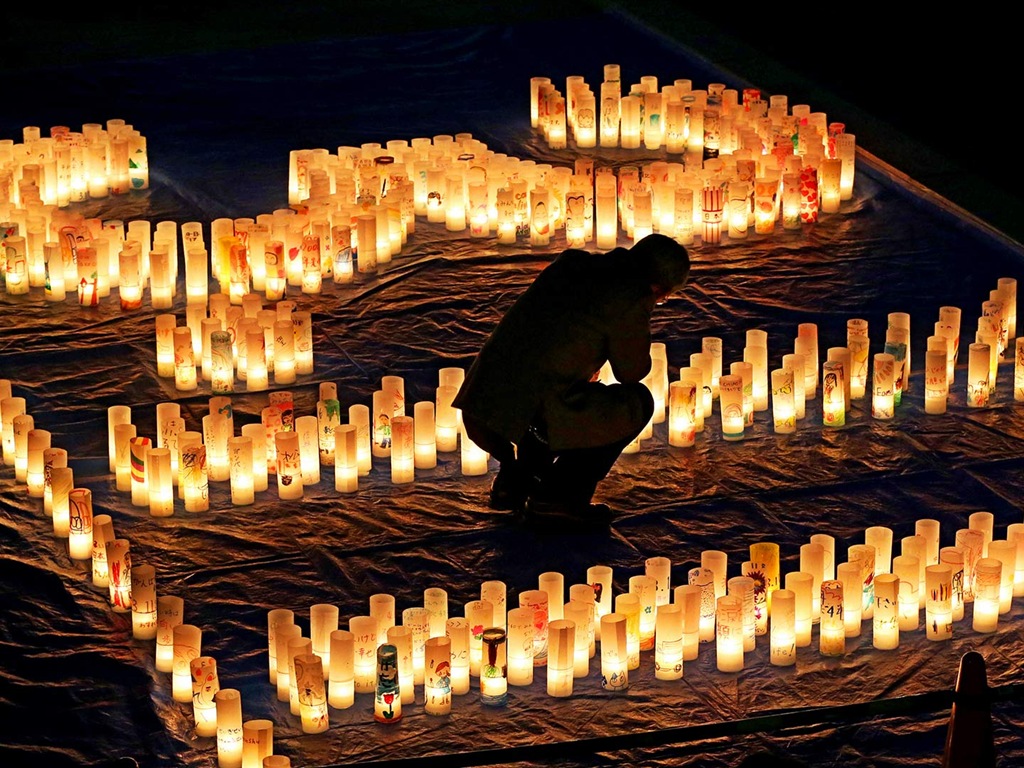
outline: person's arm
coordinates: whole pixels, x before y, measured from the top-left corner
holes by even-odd
[[[650,348],[651,344],[650,323],[650,315],[653,308],[653,301],[635,304],[622,314],[611,330],[609,341],[609,361],[616,380],[623,383],[633,383],[641,381],[650,371],[651,365]]]

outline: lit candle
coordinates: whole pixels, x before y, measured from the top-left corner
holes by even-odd
[[[996,631],[998,625],[1000,588],[1003,563],[996,558],[982,557],[976,562],[972,627],[975,632],[984,633],[991,633]]]
[[[150,448],[147,453],[146,466],[146,480],[148,500],[150,514],[155,517],[167,517],[173,515],[173,507],[174,495],[171,466],[171,453],[169,448]]]
[[[446,622],[446,635],[450,642],[451,658],[450,678],[451,682],[451,694],[456,695],[464,695],[470,692],[470,661],[469,657],[470,627],[468,619],[461,617],[451,617]]]
[[[76,560],[91,560],[93,547],[93,518],[92,491],[86,488],[74,488],[68,493],[69,513],[69,556]]]
[[[845,382],[844,363],[830,359],[822,365],[822,394],[823,424],[827,427],[837,427],[845,425],[846,400],[845,395]]]
[[[796,593],[789,589],[781,589],[774,592],[771,619],[770,650],[770,664],[777,666],[791,666],[795,664],[796,658]]]
[[[627,634],[627,617],[621,614],[613,612],[602,616],[600,620],[601,626],[601,660],[602,688],[608,691],[617,692],[627,690],[629,686],[628,667]]]
[[[173,629],[183,622],[183,614],[184,606],[182,598],[168,595],[162,595],[157,598],[157,621],[155,663],[156,670],[162,672],[173,672]]]
[[[379,640],[380,645],[391,644],[396,648],[398,656],[398,679],[401,692],[400,696],[403,704],[415,704],[415,686],[416,682],[413,655],[413,630],[407,626],[391,626],[383,633],[383,637]]]
[[[889,353],[876,353],[873,358],[872,416],[876,419],[886,420],[893,418],[895,403],[895,375],[896,361],[894,356]]]
[[[694,660],[698,657],[700,637],[700,628],[703,588],[695,584],[686,584],[675,587],[673,591],[675,604],[679,605],[682,613],[682,658],[684,662]]]
[[[265,768],[273,763],[268,762],[273,760],[273,721],[266,719],[251,719],[242,722],[242,768]]]
[[[900,555],[893,558],[893,574],[899,578],[899,628],[900,632],[914,631],[918,629],[920,614],[920,567],[918,558],[911,555]]]
[[[716,659],[717,669],[722,672],[737,672],[743,670],[744,636],[743,619],[744,615],[743,598],[739,595],[733,594],[720,597],[716,602]]]
[[[373,693],[376,689],[376,651],[379,644],[378,627],[377,620],[370,616],[354,616],[349,619],[349,628],[354,638],[354,668],[355,676],[354,685],[356,693]]]
[[[243,732],[241,696],[239,690],[222,688],[214,696],[216,706],[217,728],[217,752],[219,768],[242,768]]]
[[[345,709],[350,707],[354,704],[355,684],[355,654],[354,636],[351,631],[338,629],[330,633],[330,660],[328,686],[328,705],[337,709]]]
[[[952,636],[952,568],[947,565],[927,565],[926,570],[926,627],[927,639],[935,641],[949,640]]]
[[[325,732],[329,727],[329,721],[326,690],[324,676],[323,659],[314,653],[304,653],[294,656],[294,666],[302,732],[312,734]]]
[[[190,666],[192,661],[201,655],[201,629],[195,625],[185,624],[178,624],[172,629],[173,647],[172,678],[172,693],[174,701],[188,703],[192,701],[192,678]]]
[[[201,512],[209,509],[209,493],[207,463],[207,448],[201,441],[201,434],[193,432],[184,432],[179,439],[179,449],[181,454],[179,462],[179,485],[184,501],[184,507],[186,512]]]
[[[826,580],[821,583],[821,604],[819,628],[819,649],[822,656],[841,656],[845,653],[844,591],[842,582],[835,580]]]
[[[901,581],[898,575],[890,573],[882,573],[877,576],[874,583],[875,597],[875,609],[872,621],[872,628],[873,646],[880,650],[895,650],[899,645],[900,621],[900,599],[899,595]]]
[[[659,607],[656,614],[655,651],[655,679],[666,680],[677,680],[683,677],[683,606],[679,604],[667,604]]]
[[[504,629],[493,627],[482,630],[481,639],[483,646],[483,654],[480,671],[480,678],[481,704],[487,706],[505,706],[507,702],[507,678],[506,633]]]
[[[743,380],[741,376],[732,374],[725,374],[719,379],[720,397],[720,409],[722,425],[723,438],[730,441],[741,440],[744,432],[745,418],[743,410]]]
[[[573,622],[577,627],[574,652],[574,665],[573,674],[574,678],[584,678],[589,675],[592,650],[591,642],[594,641],[594,649],[596,650],[594,623],[594,605],[592,599],[585,596],[578,598],[574,597],[570,593],[570,600],[566,604],[564,610],[565,619]],[[589,585],[574,585],[590,591]]]
[[[488,468],[489,454],[473,442],[463,428],[460,435],[461,454],[461,471],[463,476],[475,476],[487,474]]]
[[[196,726],[196,735],[200,737],[212,737],[217,735],[217,716],[215,695],[220,689],[216,660],[209,656],[198,656],[190,661],[190,671],[192,679],[192,693],[193,713]]]
[[[413,417],[397,415],[391,418],[391,480],[393,484],[402,484],[414,482],[415,477],[415,468],[414,421]]]
[[[452,692],[451,677],[452,657],[451,642],[447,636],[436,636],[427,639],[425,646],[424,712],[429,715],[442,716],[450,713]]]

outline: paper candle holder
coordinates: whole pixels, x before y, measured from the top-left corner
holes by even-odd
[[[429,715],[442,716],[450,713],[452,702],[452,686],[451,682],[452,662],[451,642],[447,636],[437,636],[426,639],[425,649],[424,712]]]
[[[328,685],[328,705],[336,709],[346,709],[352,706],[355,700],[355,675],[354,636],[350,631],[338,629],[332,632],[330,636],[330,663]]]
[[[150,565],[140,565],[131,568],[130,574],[131,594],[130,598],[132,615],[133,637],[140,640],[155,640],[157,632],[157,611],[156,580],[155,567]]]
[[[253,719],[242,721],[242,747],[241,768],[265,768],[269,765],[273,765],[274,727],[273,721],[266,719]]]
[[[69,511],[69,536],[68,545],[70,558],[77,560],[88,560],[92,557],[93,543],[93,517],[92,494],[91,490],[86,488],[74,488],[68,493]]]
[[[172,628],[173,648],[172,677],[172,694],[174,701],[185,703],[191,702],[193,691],[192,685],[191,662],[201,655],[202,630],[198,627],[190,624],[178,624]]]
[[[220,689],[219,679],[217,671],[216,660],[209,656],[198,656],[190,661],[189,665],[192,682],[192,694],[193,714],[196,727],[196,737],[212,737],[217,735],[217,713],[215,695]]]
[[[497,627],[491,627],[483,630],[481,634],[481,640],[483,647],[480,675],[481,704],[485,706],[499,707],[507,705],[507,635],[504,629]]]
[[[243,736],[243,728],[241,695],[238,689],[222,688],[214,695],[217,717],[217,756],[219,768],[242,768]]]

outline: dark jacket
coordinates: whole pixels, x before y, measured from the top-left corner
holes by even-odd
[[[471,367],[453,404],[511,442],[518,443],[531,425],[543,425],[552,451],[603,445],[635,432],[647,421],[635,387],[606,386],[590,380],[607,359],[618,383],[638,383],[650,370],[650,317],[655,303],[648,275],[629,262],[633,256],[628,249],[618,248],[603,255],[573,249],[563,252],[542,272],[500,321]]]

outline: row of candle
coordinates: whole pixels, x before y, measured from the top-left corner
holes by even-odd
[[[504,651],[504,664],[481,664],[481,703],[502,704],[508,699],[503,692],[510,685],[528,685],[532,683],[532,667],[548,665],[548,689],[551,696],[571,695],[571,680],[579,675],[582,640],[575,634],[579,626],[587,627],[587,659],[592,658],[589,629],[598,617],[601,630],[594,629],[596,639],[602,637],[602,683],[609,691],[627,688],[630,665],[638,662],[638,654],[631,653],[635,623],[640,643],[648,649],[655,648],[655,675],[661,679],[677,679],[682,673],[682,663],[675,663],[674,649],[679,646],[680,652],[689,644],[673,640],[676,623],[683,627],[688,615],[691,628],[696,612],[697,640],[716,641],[718,667],[723,671],[735,671],[742,668],[743,653],[748,652],[749,627],[754,626],[754,636],[765,633],[773,601],[779,618],[772,623],[773,645],[772,664],[794,663],[796,647],[810,643],[808,626],[807,643],[803,643],[795,628],[791,636],[775,626],[786,624],[780,616],[818,615],[821,619],[820,650],[826,654],[841,653],[845,647],[843,638],[859,634],[860,619],[852,620],[860,607],[862,620],[870,617],[871,604],[882,606],[876,595],[892,586],[892,579],[881,578],[891,570],[898,576],[895,583],[908,585],[892,591],[898,611],[897,632],[918,629],[920,608],[928,608],[927,595],[931,596],[935,605],[927,621],[930,639],[948,639],[952,630],[952,623],[962,617],[963,601],[975,601],[973,628],[981,632],[994,631],[999,615],[1009,610],[1009,597],[1016,593],[1024,594],[1024,524],[1010,524],[1006,540],[992,540],[994,517],[989,512],[971,514],[968,528],[957,532],[957,546],[940,549],[937,563],[931,550],[938,548],[939,529],[937,520],[919,520],[915,525],[915,535],[902,540],[903,554],[891,559],[892,530],[877,526],[865,532],[865,544],[850,547],[850,561],[855,567],[840,564],[833,573],[828,569],[836,561],[834,539],[821,533],[801,548],[800,573],[787,576],[786,588],[779,590],[778,567],[779,557],[777,544],[765,543],[751,546],[750,561],[743,566],[743,576],[725,580],[726,593],[718,595],[727,567],[727,558],[719,551],[702,552],[701,567],[688,572],[689,584],[672,589],[678,608],[661,609],[658,595],[669,589],[671,565],[667,558],[653,558],[645,564],[645,576],[630,578],[630,594],[618,596],[612,605],[611,570],[598,567],[588,574],[587,583],[570,588],[570,604],[575,590],[582,603],[594,607],[589,624],[566,618],[563,583],[559,574],[550,573],[540,576],[539,590],[524,592],[520,599],[521,615],[507,610],[503,627],[496,624],[494,604],[505,604],[494,582],[481,591],[481,601],[485,594],[494,601],[490,620],[472,613],[477,607],[467,604],[465,622],[447,620],[446,593],[434,587],[424,592],[424,607],[404,610],[402,627],[385,634],[387,644],[380,642],[382,616],[394,615],[394,601],[387,596],[374,596],[371,600],[371,616],[375,630],[367,634],[366,641],[375,643],[372,650],[357,651],[357,631],[361,623],[352,618],[349,631],[336,630],[338,611],[330,607],[318,606],[315,637],[329,637],[331,650],[338,649],[342,678],[346,676],[348,649],[352,651],[352,693],[360,692],[357,681],[358,659],[377,658],[370,681],[362,684],[384,694],[375,698],[378,719],[392,723],[399,715],[404,690],[415,691],[415,685],[424,684],[424,707],[432,709],[431,714],[444,714],[450,708],[451,694],[458,694],[463,686],[456,687],[457,673],[451,635],[468,635],[470,645],[474,642],[470,626],[493,630],[480,633],[481,649],[494,647],[497,661]],[[178,601],[154,600],[155,574],[146,566],[131,566],[127,540],[115,538],[109,516],[96,515],[89,556],[81,558],[92,560],[93,585],[109,587],[111,606],[119,612],[133,611],[133,632],[141,639],[157,639],[158,658],[167,657],[167,630],[169,626],[172,681],[176,699],[202,706],[210,696],[214,678],[210,660],[200,654],[200,630],[192,625],[174,626],[174,617],[182,615]],[[326,702],[342,707],[347,706],[348,678],[330,687],[337,696],[329,696],[325,686],[322,701],[315,694],[320,688],[306,679],[320,675],[319,681],[330,680],[334,664],[316,652],[311,637],[306,645],[300,637],[291,639],[283,656],[278,644],[273,656],[277,663],[279,692],[281,697],[281,663],[289,665],[289,680],[302,676],[304,683],[296,694],[293,712],[303,718],[303,730],[317,732],[327,727]],[[417,635],[412,626],[427,627],[427,640],[436,640],[428,645],[438,657],[436,665],[425,664],[424,669],[434,669],[440,691],[426,691],[427,682],[417,681],[414,661],[412,684],[404,687],[394,674],[401,674],[403,637]],[[892,621],[875,620],[875,647],[895,647],[891,636],[882,631],[882,627],[892,630]],[[76,515],[84,524],[86,516],[91,518],[91,495],[87,489],[76,489],[83,492],[76,502]],[[529,656],[529,665],[517,665],[513,637],[519,638],[519,628],[513,633],[513,627],[521,627],[524,634],[522,645],[524,662]],[[553,653],[562,660],[571,659],[571,674],[558,676],[559,665],[552,666],[548,660]],[[947,601],[934,599],[935,594],[948,596],[951,614],[947,622],[934,615]],[[436,616],[444,617],[444,640],[431,635],[431,626],[438,623]],[[233,713],[237,707],[234,695],[230,692],[219,698],[225,701],[223,708]],[[197,713],[197,726],[202,719],[210,729],[211,714],[208,707],[204,714]],[[167,603],[170,617],[164,623],[159,616],[160,606]],[[225,726],[223,730],[227,744],[238,728]],[[307,652],[289,656],[296,642]],[[653,624],[643,618],[651,613],[649,604],[654,606]],[[552,612],[551,604],[562,605],[561,619],[556,609]],[[545,603],[547,608],[541,622],[537,620]],[[545,640],[542,630],[546,622],[549,634]],[[655,631],[653,646],[649,634],[652,625]],[[304,707],[312,707],[319,715],[309,714]],[[288,700],[293,701],[292,689],[289,683]],[[938,586],[928,590],[931,581],[937,581]],[[694,638],[692,630],[680,633]],[[214,717],[218,707],[214,693]],[[415,656],[417,643],[410,641]],[[663,635],[661,640],[656,639],[659,628]],[[713,616],[707,611],[709,605],[713,605]],[[552,641],[552,623],[557,631]],[[810,604],[809,612],[799,607]],[[485,636],[490,638],[491,645],[486,645]],[[382,645],[384,658],[378,658]],[[889,607],[890,597],[883,602]]]
[[[718,244],[726,231],[731,240],[745,238],[751,227],[759,234],[772,234],[780,217],[784,229],[798,229],[804,224],[817,222],[819,212],[838,213],[841,201],[852,197],[855,168],[855,136],[846,133],[844,123],[828,123],[825,114],[812,112],[808,105],[794,105],[791,112],[786,95],[777,95],[764,102],[758,89],[745,88],[741,104],[738,92],[719,83],[710,84],[707,90],[693,90],[692,81],[683,78],[659,90],[657,78],[647,75],[622,98],[618,67],[610,64],[602,88],[601,146],[619,146],[626,148],[665,149],[683,155],[684,163],[674,163],[687,171],[704,170],[703,183],[689,183],[646,190],[639,199],[635,213],[640,219],[640,236],[653,229],[676,237],[684,244],[694,243],[695,229],[703,244]],[[531,78],[531,121],[553,148],[565,148],[567,123],[579,149],[596,146],[597,126],[594,119],[594,95],[581,76],[568,77],[565,97],[546,77]],[[624,226],[631,233],[633,208],[621,212]]]
[[[157,376],[174,379],[177,391],[194,391],[201,381],[208,382],[213,394],[227,394],[235,391],[237,383],[242,382],[246,391],[262,391],[268,388],[272,378],[275,385],[294,384],[298,375],[308,375],[314,372],[312,312],[297,310],[295,302],[284,300],[265,308],[259,294],[248,293],[240,306],[233,305],[226,294],[214,294],[207,303],[188,303],[183,326],[174,314],[158,314],[155,319],[155,344]]]
[[[692,79],[682,77],[660,87],[657,76],[644,75],[623,94],[620,66],[613,64],[605,65],[599,99],[582,75],[567,76],[564,94],[549,77],[537,76],[530,78],[530,125],[541,132],[551,148],[565,148],[568,135],[572,137],[578,149],[597,147],[655,150],[664,149],[670,154],[697,153],[700,158],[713,158],[749,145],[759,154],[779,153],[785,155],[820,152],[829,158],[841,158],[849,165],[844,170],[844,199],[848,199],[852,189],[855,137],[846,133],[844,123],[828,122],[825,113],[812,111],[806,103],[790,106],[788,96],[779,93],[764,99],[760,90],[751,86],[740,91],[721,83],[709,83],[705,89],[694,88]]]
[[[65,207],[70,204],[149,188],[149,179],[147,141],[144,135],[122,119],[110,119],[104,123],[86,123],[76,132],[65,126],[51,126],[48,136],[43,136],[39,126],[23,126],[21,142],[0,138],[0,206],[52,206]]]
[[[668,401],[670,446],[691,447],[712,411],[714,399],[719,399],[724,438],[741,440],[745,427],[752,426],[755,412],[768,410],[770,394],[774,432],[795,432],[797,421],[805,417],[805,403],[816,396],[819,378],[822,382],[822,417],[824,427],[842,427],[853,400],[861,399],[870,390],[872,416],[877,419],[892,419],[911,378],[910,314],[901,311],[888,314],[884,351],[874,354],[870,368],[871,386],[868,390],[869,360],[868,322],[862,318],[848,319],[846,346],[827,348],[825,363],[819,363],[818,327],[815,323],[799,323],[793,352],[782,356],[782,369],[768,370],[767,332],[757,329],[747,330],[742,360],[731,363],[726,374],[723,368],[721,337],[704,337],[701,352],[691,354],[688,366],[679,368],[679,380],[669,383],[664,344],[652,344],[652,369],[646,381],[656,400],[655,417],[626,451],[638,451],[642,440],[652,437],[652,425],[665,419],[664,402]],[[977,341],[970,343],[965,399],[968,407],[986,407],[996,389],[999,362],[1012,345],[1014,401],[1024,401],[1024,339],[1013,337],[1016,333],[1016,278],[1001,278],[978,319]],[[961,310],[954,306],[941,306],[934,333],[928,340],[925,364],[924,406],[926,414],[945,414],[960,347]],[[602,381],[614,380],[607,365],[601,371]]]

